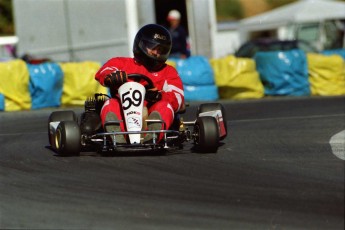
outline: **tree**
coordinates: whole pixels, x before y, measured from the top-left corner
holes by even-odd
[[[237,20],[242,18],[243,16],[243,9],[241,4],[239,0],[217,0],[215,1],[216,5],[216,9],[217,19],[218,21]]]
[[[269,5],[270,5],[272,9],[275,8],[288,4],[298,1],[296,0],[266,0]]]
[[[0,35],[14,35],[14,27],[12,9],[12,0],[0,0]]]

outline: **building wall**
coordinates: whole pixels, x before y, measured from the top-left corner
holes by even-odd
[[[27,54],[37,57],[49,58],[56,61],[71,61],[94,60],[103,62],[116,55],[119,56],[128,55],[129,46],[128,39],[128,24],[126,14],[126,0],[116,0],[118,1],[106,0],[89,1],[83,0],[28,0],[24,1],[18,0],[14,0],[13,3],[15,18],[16,30],[16,34],[19,39],[17,50],[19,56]]]
[[[13,0],[16,29],[16,35],[19,39],[17,51],[19,57],[27,53],[38,58],[49,58],[55,61],[76,61],[91,60],[103,62],[114,56],[130,56],[134,37],[139,27],[148,23],[155,23],[155,7],[154,0],[48,0]],[[217,31],[217,26],[215,18],[215,8],[214,0],[185,0],[186,2],[192,55],[202,55],[210,58],[232,53],[239,47],[237,31],[233,29],[228,31]]]

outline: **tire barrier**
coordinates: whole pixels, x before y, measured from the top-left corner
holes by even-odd
[[[97,62],[85,61],[87,62],[60,63],[61,68],[64,74],[63,91],[61,99],[61,104],[67,106],[73,106],[84,105],[85,99],[92,96],[96,93],[108,93],[107,88],[102,86],[96,81],[94,76],[98,70],[101,66],[101,64]]]
[[[254,57],[259,74],[265,90],[265,95],[274,96],[306,96],[310,95],[310,87],[308,79],[308,67],[306,59],[306,54],[301,50],[295,49],[297,50],[284,51],[258,52]]]
[[[325,50],[321,53],[327,56],[334,55],[340,55],[345,61],[345,49],[336,49],[332,50]]]
[[[218,91],[218,87],[215,85],[197,85],[199,86],[184,85],[184,93],[185,101],[214,101],[219,99]]]
[[[176,67],[176,62],[174,60],[170,60],[170,59],[166,61],[166,64],[174,67],[175,69]]]
[[[29,89],[31,97],[32,109],[37,109],[49,107],[57,107],[61,106],[61,100],[63,85],[63,74],[62,70],[58,64],[54,63],[44,63],[36,65],[30,64],[27,65],[29,72],[30,76],[30,80]]]
[[[24,61],[20,60],[12,60],[5,62],[0,62],[0,93],[4,96],[5,100],[4,105],[4,110],[7,111],[30,110],[31,106],[31,98],[29,90],[29,74],[28,70],[27,65]]]
[[[345,63],[343,58],[339,55],[333,55],[327,56],[320,54],[307,54],[308,63],[309,69],[309,79],[311,90],[312,95],[327,96],[341,95],[345,94]]]
[[[213,70],[207,58],[202,56],[191,56],[191,57],[184,59],[170,59],[168,60],[173,61],[176,63],[175,67],[179,74],[184,85],[198,86],[201,85],[214,85],[215,83]]]
[[[215,77],[215,82],[219,89],[219,94],[220,98],[225,99],[247,99],[262,98],[264,95],[264,89],[263,85],[260,80],[258,72],[256,71],[256,67],[255,63],[253,59],[245,58],[238,58],[234,56],[230,55],[223,58],[217,59],[211,59],[210,63],[214,71]]]
[[[4,111],[5,107],[5,99],[3,94],[0,94],[0,111]]]
[[[311,95],[327,96],[338,95],[345,95],[345,49],[327,50],[320,54],[306,54],[300,50],[260,53],[253,59],[239,58],[230,55],[222,58],[208,60],[201,56],[193,56],[186,59],[169,59],[168,64],[174,66],[180,74],[184,85],[186,101],[213,101],[219,99],[243,99],[260,98],[266,95],[290,96]],[[83,106],[86,98],[93,96],[95,92],[109,94],[108,89],[100,85],[94,78],[95,73],[101,67],[100,63],[91,61],[67,63],[53,63],[49,62],[38,64],[28,64],[19,59],[0,62],[0,111],[11,111],[35,109],[62,106]]]
[[[169,59],[169,61],[176,69],[180,76],[184,86],[185,96],[185,101],[213,101],[219,99],[218,89],[215,83],[214,77],[214,73],[211,65],[209,61],[206,57],[200,56],[192,56],[185,59]]]

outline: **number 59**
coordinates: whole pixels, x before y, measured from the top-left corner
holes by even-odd
[[[140,91],[139,90],[135,90],[131,93],[133,94],[130,94],[130,91],[128,91],[122,94],[122,105],[124,110],[125,110],[129,109],[132,105],[137,107],[141,104],[142,100],[142,95]]]

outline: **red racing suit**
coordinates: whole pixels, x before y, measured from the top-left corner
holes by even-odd
[[[162,69],[157,72],[150,72],[133,58],[121,57],[117,57],[109,60],[99,69],[94,78],[101,83],[100,84],[104,86],[104,80],[107,75],[117,70],[125,71],[128,74],[142,74],[148,77],[152,80],[154,85],[162,94],[162,99],[148,108],[148,115],[153,111],[158,111],[166,125],[164,129],[168,129],[172,124],[174,119],[174,115],[184,105],[184,95],[182,82],[175,68],[169,65],[167,65]],[[104,125],[107,112],[113,112],[120,120],[124,120],[121,108],[120,98],[112,98],[106,101],[101,111],[101,116],[102,124]],[[124,122],[121,122],[121,130],[125,131]]]

